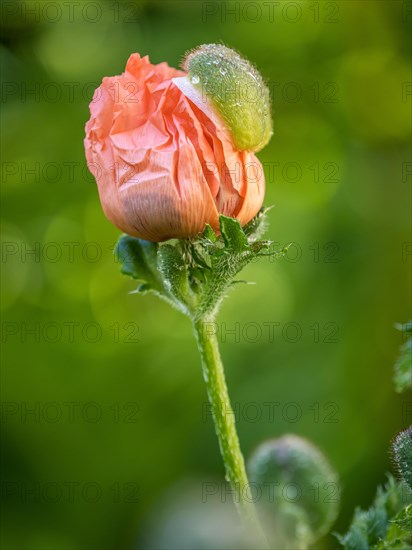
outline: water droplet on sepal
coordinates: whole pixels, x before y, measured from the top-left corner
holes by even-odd
[[[272,134],[272,126],[269,91],[261,76],[251,63],[244,59],[235,51],[219,44],[205,44],[188,53],[182,67],[189,73],[189,77],[194,87],[199,86],[201,80],[202,94],[206,95],[212,106],[220,115],[230,131],[237,149],[241,150],[260,151],[268,142]],[[251,88],[256,92],[251,94]]]

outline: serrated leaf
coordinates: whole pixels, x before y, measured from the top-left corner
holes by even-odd
[[[369,550],[368,540],[367,538],[366,531],[363,525],[353,525],[348,533],[344,536],[336,535],[341,545],[347,550]]]
[[[412,504],[405,508],[395,517],[393,521],[396,525],[402,529],[408,530],[412,538]]]
[[[249,249],[249,244],[246,236],[241,226],[239,221],[233,218],[228,217],[221,215],[219,218],[220,226],[220,230],[227,250],[231,252],[235,252],[239,253],[245,251]]]
[[[208,224],[207,223],[203,232],[202,237],[211,241],[212,242],[216,242],[217,238],[216,234],[213,230],[211,226]]]
[[[412,338],[410,338],[400,347],[400,354],[396,362],[394,369],[394,380],[395,390],[400,393],[408,389],[412,388]]]
[[[122,273],[135,279],[142,283],[139,287],[139,291],[155,290],[160,291],[162,286],[157,269],[157,254],[158,244],[125,235],[118,240],[115,249],[115,254],[121,264],[121,271]]]
[[[374,548],[374,550],[412,550],[412,504],[399,512],[391,522],[390,522],[384,538],[382,538]]]
[[[412,495],[406,491],[406,485],[396,480],[390,475],[387,484],[383,487],[379,487],[374,502],[367,512],[357,508],[348,532],[343,536],[337,535],[338,540],[346,550],[362,550],[366,549],[377,550],[389,550],[389,548],[402,548],[402,546],[388,546],[385,541],[391,529],[393,522],[396,518],[412,501]]]
[[[412,335],[412,320],[409,321],[403,324],[399,323],[395,324],[395,328],[400,331]]]
[[[209,255],[204,249],[199,246],[199,247],[194,244],[192,244],[191,249],[191,251],[193,258],[198,266],[202,267],[206,269],[210,269],[211,267],[211,260]]]

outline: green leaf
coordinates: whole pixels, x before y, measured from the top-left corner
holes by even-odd
[[[407,538],[411,536],[402,528],[398,529],[395,536],[393,525],[398,519],[403,517],[403,512],[412,501],[412,494],[407,491],[406,485],[402,482],[398,482],[390,475],[387,484],[383,487],[378,488],[377,494],[371,507],[366,512],[360,509],[356,509],[352,523],[348,531],[345,535],[336,535],[342,546],[347,550],[386,550],[398,548],[404,550],[410,548],[408,545],[411,541]],[[395,540],[401,541],[404,546],[400,546]]]
[[[225,245],[226,249],[231,252],[237,252],[237,253],[245,251],[249,249],[249,244],[246,236],[241,226],[239,221],[233,218],[228,217],[221,215],[219,218],[220,225],[220,229]]]
[[[390,523],[384,538],[375,546],[374,550],[412,550],[412,505],[409,505],[398,513]]]
[[[115,249],[115,254],[121,264],[121,272],[141,282],[141,284],[138,288],[139,291],[155,290],[160,291],[162,286],[157,269],[157,254],[158,244],[125,235],[119,239]]]
[[[411,538],[412,536],[412,504],[402,510],[395,518],[393,522],[398,528],[409,531]]]
[[[369,550],[368,539],[366,532],[366,528],[364,525],[364,521],[361,520],[360,516],[357,516],[358,510],[355,513],[356,523],[354,523],[348,533],[344,536],[336,534],[337,538],[343,547],[347,550]]]
[[[394,368],[394,380],[395,390],[399,393],[412,388],[412,323],[410,320],[408,323],[397,325],[398,330],[410,335],[405,343],[400,348],[400,354]]]

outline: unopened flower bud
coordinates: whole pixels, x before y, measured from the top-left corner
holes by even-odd
[[[340,497],[340,490],[337,474],[319,449],[305,439],[291,433],[279,438],[263,442],[255,451],[249,461],[248,468],[251,485],[255,485],[263,492],[258,504],[264,524],[275,547],[286,550],[306,549],[319,538],[328,532],[338,514]]]
[[[90,105],[91,116],[86,125],[85,147],[88,166],[96,179],[103,210],[110,221],[127,234],[156,242],[174,238],[196,237],[209,224],[215,231],[219,231],[219,214],[235,218],[244,226],[260,211],[264,199],[265,183],[263,167],[252,152],[261,148],[270,136],[270,120],[267,93],[260,76],[251,65],[226,47],[210,45],[202,47],[187,58],[190,76],[163,63],[152,65],[148,58],[135,53],[128,60],[125,72],[119,76],[104,78]],[[242,84],[256,82],[265,99],[259,99],[255,105],[243,100],[243,107],[226,105],[219,93],[213,101],[218,110],[199,101],[200,94],[193,85],[195,67],[204,82],[222,82],[222,88],[238,80]],[[215,52],[209,69],[201,71],[202,59],[207,66],[211,51]]]

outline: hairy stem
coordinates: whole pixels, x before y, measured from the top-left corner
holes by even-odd
[[[234,413],[231,406],[224,374],[224,370],[219,351],[215,330],[215,324],[212,319],[202,319],[194,322],[195,334],[202,361],[203,375],[207,388],[208,397],[211,404],[216,433],[218,437],[220,449],[224,464],[226,476],[226,480],[230,483],[233,491],[234,500],[240,515],[248,527],[253,529],[262,548],[268,548],[267,542],[259,522],[249,489],[249,483],[236,429]]]

